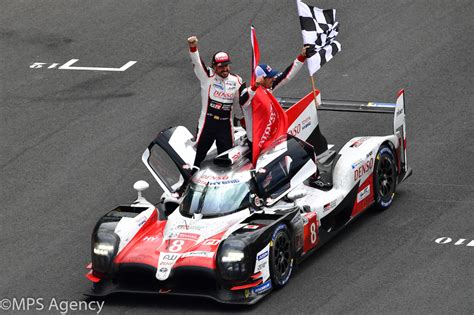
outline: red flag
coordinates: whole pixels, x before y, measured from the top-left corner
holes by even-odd
[[[261,151],[265,149],[281,136],[286,136],[288,128],[288,119],[286,113],[270,91],[260,86],[257,90],[252,100],[252,141],[252,162],[255,165]]]
[[[255,82],[256,78],[255,77],[255,68],[258,66],[260,58],[260,54],[258,42],[256,36],[256,32],[254,27],[252,24],[251,29],[251,34],[252,54],[251,75],[251,80],[250,85],[253,86]]]

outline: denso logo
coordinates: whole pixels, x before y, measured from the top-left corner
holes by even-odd
[[[216,97],[222,98],[230,100],[234,98],[234,94],[236,93],[230,92],[224,92],[215,90],[213,94]]]
[[[220,176],[218,175],[203,175],[199,178],[210,180],[225,180],[229,179],[229,176],[227,175]]]
[[[374,161],[372,157],[369,161],[366,161],[356,169],[354,171],[354,181],[356,181],[362,177],[373,168]]]

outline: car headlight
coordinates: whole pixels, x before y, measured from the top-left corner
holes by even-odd
[[[98,232],[92,239],[92,267],[94,271],[100,273],[104,274],[110,271],[111,266],[114,259],[117,253],[120,241],[119,236],[112,232]]]
[[[224,263],[226,263],[239,262],[243,260],[245,256],[244,252],[243,252],[239,250],[230,250],[224,253],[220,260]]]
[[[217,261],[220,273],[223,279],[228,280],[246,280],[250,275],[251,269],[250,271],[251,265],[250,256],[247,251],[246,244],[240,240],[236,240],[228,239],[223,242],[220,247],[217,257]]]

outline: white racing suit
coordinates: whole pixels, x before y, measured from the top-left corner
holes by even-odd
[[[233,112],[235,108],[240,114],[239,101],[239,95],[242,84],[242,80],[240,76],[230,73],[227,78],[223,78],[215,74],[212,68],[207,68],[201,59],[197,48],[190,48],[190,55],[193,65],[195,73],[200,82],[201,92],[201,100],[202,108],[198,123],[198,128],[196,136],[197,148],[194,165],[199,167],[215,140],[216,141],[217,151],[221,153],[229,149],[233,146]]]

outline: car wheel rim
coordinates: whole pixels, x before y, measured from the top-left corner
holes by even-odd
[[[382,199],[391,198],[394,189],[395,181],[395,171],[392,160],[386,156],[383,156],[378,165],[377,171],[378,185],[379,194]]]
[[[275,249],[275,255],[274,260],[275,270],[279,278],[284,276],[288,271],[291,266],[290,242],[289,238],[285,233],[281,233],[277,238],[274,243]]]

